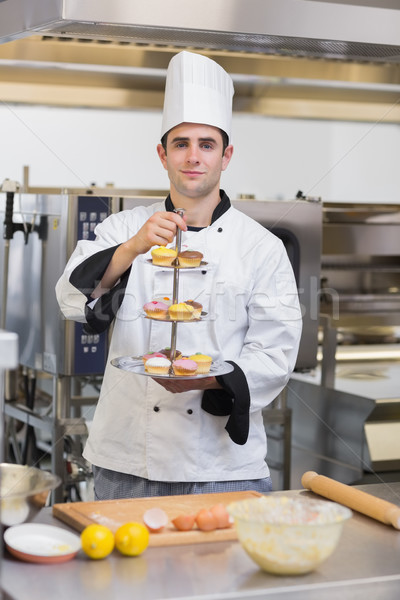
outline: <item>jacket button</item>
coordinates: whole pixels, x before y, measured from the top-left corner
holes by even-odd
[[[223,230],[220,226],[217,231],[220,232],[224,231]]]
[[[192,409],[188,409],[187,412],[189,415],[193,414],[193,410]]]
[[[158,406],[154,406],[153,410],[155,411],[153,412],[159,412],[160,408]]]

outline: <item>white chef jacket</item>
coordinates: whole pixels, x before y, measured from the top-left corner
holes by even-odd
[[[112,366],[110,362],[114,357],[139,356],[171,345],[171,323],[144,318],[142,308],[145,303],[163,296],[172,297],[173,269],[153,266],[149,261],[150,253],[137,258],[132,265],[122,303],[116,315],[100,396],[83,455],[90,462],[101,467],[157,481],[219,481],[263,478],[270,474],[266,461],[267,445],[262,409],[274,400],[286,384],[295,365],[302,325],[297,289],[291,265],[281,240],[251,218],[231,206],[213,224],[199,231],[182,232],[182,249],[199,250],[208,264],[202,269],[179,270],[179,301],[194,299],[202,304],[207,317],[199,322],[178,323],[176,347],[186,356],[199,352],[212,356],[214,361],[233,360],[245,374],[250,392],[250,418],[247,442],[241,445],[234,443],[225,429],[227,417],[210,414],[201,408],[202,390],[175,394],[167,391],[150,377],[135,374]],[[76,267],[93,254],[124,242],[134,234],[154,212],[166,210],[163,202],[147,207],[139,207],[113,214],[96,227],[96,241],[79,241],[56,287],[57,299],[65,318],[84,322],[87,298],[68,280]]]

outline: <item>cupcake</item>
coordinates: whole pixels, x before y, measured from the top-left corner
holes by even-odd
[[[201,252],[190,250],[179,252],[178,257],[178,264],[183,267],[196,267],[200,266],[203,256]]]
[[[143,308],[147,316],[153,319],[166,319],[168,315],[168,305],[162,302],[154,300],[145,304]]]
[[[169,347],[168,347],[161,349],[159,352],[163,355],[165,355],[170,361],[171,359],[171,348]],[[176,349],[175,351],[174,360],[180,359],[182,356],[182,355],[181,351]]]
[[[169,358],[166,354],[159,352],[150,352],[152,353],[148,353],[142,356],[143,363],[146,364],[147,360],[151,358],[161,357],[162,358]]]
[[[193,318],[200,318],[201,316],[202,311],[203,307],[200,303],[193,300],[186,300],[185,303],[193,308]]]
[[[172,364],[173,370],[175,375],[180,376],[192,376],[196,375],[197,367],[197,363],[189,358],[181,358],[183,359],[175,360]]]
[[[145,364],[145,371],[152,374],[164,375],[169,373],[170,365],[171,367],[171,362],[167,358],[159,357],[148,358]]]
[[[190,356],[189,359],[194,361],[197,365],[197,374],[205,374],[209,373],[212,362],[212,358],[210,356],[199,353]]]
[[[151,251],[152,260],[153,264],[163,266],[171,266],[173,262],[177,256],[177,250],[165,247],[166,246],[161,246],[153,249]]]
[[[185,321],[190,320],[194,318],[194,308],[185,303],[178,303],[170,306],[168,310],[169,315],[172,320],[181,321]]]

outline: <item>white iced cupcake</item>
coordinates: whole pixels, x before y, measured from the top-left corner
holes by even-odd
[[[145,371],[152,374],[156,374],[161,375],[168,374],[171,365],[171,361],[166,358],[160,357],[154,357],[146,360],[145,367]]]

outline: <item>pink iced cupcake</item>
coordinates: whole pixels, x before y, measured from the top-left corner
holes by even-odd
[[[194,361],[187,358],[184,358],[176,360],[172,363],[173,370],[175,375],[180,376],[192,376],[196,375],[197,367],[197,363]]]
[[[143,308],[147,316],[153,319],[165,319],[168,314],[168,305],[163,302],[158,301],[154,300],[145,304]]]

